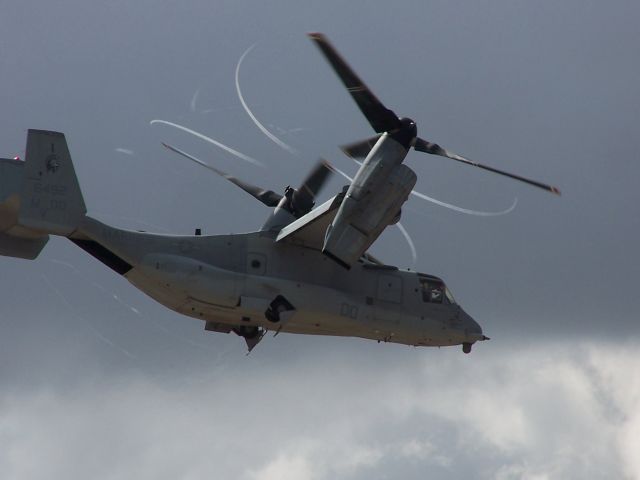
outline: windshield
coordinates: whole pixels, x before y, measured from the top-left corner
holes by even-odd
[[[450,304],[455,305],[456,303],[454,298],[450,290],[445,286],[445,294],[446,298]]]

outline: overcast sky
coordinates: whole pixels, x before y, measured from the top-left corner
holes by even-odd
[[[640,478],[640,368],[638,310],[640,222],[640,150],[637,131],[640,120],[640,4],[633,1],[437,1],[389,2],[115,1],[111,2],[0,0],[0,157],[23,156],[28,127],[65,131],[90,215],[122,227],[174,233],[233,233],[255,230],[269,211],[234,186],[161,148],[164,140],[236,175],[275,190],[297,184],[320,155],[351,175],[357,170],[336,146],[372,135],[370,127],[306,33],[324,31],[382,101],[397,113],[415,119],[421,136],[478,161],[559,186],[562,198],[440,158],[411,152],[405,162],[418,173],[417,190],[438,200],[474,210],[499,211],[518,201],[515,211],[499,217],[466,216],[413,197],[404,208],[402,221],[417,246],[416,263],[398,229],[387,230],[371,251],[386,261],[444,277],[459,302],[492,337],[467,356],[458,348],[420,349],[349,339],[282,335],[264,340],[248,358],[238,336],[205,333],[201,323],[164,309],[64,239],[54,238],[35,262],[0,257],[0,471],[5,479],[298,479],[471,478],[524,479],[567,478]],[[244,111],[237,96],[234,73],[240,56],[256,41],[238,73],[242,94],[258,120],[299,153],[290,154],[262,134]],[[198,138],[153,119],[184,125],[263,162],[267,168],[255,167]],[[344,182],[336,177],[322,196],[329,198]]]

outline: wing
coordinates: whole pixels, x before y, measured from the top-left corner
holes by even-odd
[[[326,230],[333,220],[345,196],[345,192],[342,192],[315,209],[283,228],[276,239],[277,242],[287,242],[321,251],[324,244]]]

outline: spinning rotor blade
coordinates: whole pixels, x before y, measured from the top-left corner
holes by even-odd
[[[419,151],[452,159],[456,161],[477,167],[504,176],[541,188],[555,194],[560,195],[560,190],[556,187],[545,184],[537,181],[513,174],[485,165],[479,163],[448,151],[437,144],[429,142],[421,138],[416,138],[414,148]]]
[[[325,159],[320,159],[305,179],[301,185],[294,193],[292,198],[293,208],[299,213],[304,214],[310,211],[313,207],[315,203],[315,199],[331,175],[334,171],[333,167]]]
[[[363,140],[340,146],[341,150],[349,157],[355,159],[365,158],[376,143],[380,137],[380,135],[376,135],[376,136]]]
[[[399,118],[395,113],[384,106],[351,68],[323,34],[319,33],[309,33],[309,37],[318,47],[348,90],[360,109],[376,132],[379,134],[387,132],[400,141],[405,148],[412,146],[419,151],[448,158],[470,165],[538,187],[560,196],[559,188],[484,165],[455,154],[446,150],[438,145],[417,137],[417,130],[414,122],[408,118]],[[341,147],[344,152],[352,158],[365,158],[378,140],[378,136],[352,143]]]
[[[326,160],[321,158],[316,164],[312,170],[305,179],[299,189],[300,192],[306,192],[313,197],[317,195],[325,184],[333,171],[333,167]]]
[[[399,127],[399,120],[396,114],[383,105],[366,85],[350,67],[329,41],[323,33],[309,33],[308,35],[314,42],[324,55],[355,101],[360,109],[376,132],[381,133],[387,131],[393,130]]]
[[[162,145],[166,148],[214,172],[240,188],[267,206],[272,207],[277,206],[282,197],[282,195],[276,193],[271,190],[267,190],[245,182],[200,160],[193,156],[177,148],[163,142]]]

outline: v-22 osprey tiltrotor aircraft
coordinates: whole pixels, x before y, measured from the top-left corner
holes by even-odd
[[[461,345],[467,354],[475,342],[487,339],[479,325],[457,304],[442,278],[386,265],[366,252],[383,230],[399,220],[401,208],[416,183],[416,174],[402,163],[410,148],[462,162],[525,182],[558,194],[554,187],[488,167],[452,153],[417,136],[416,123],[385,108],[321,33],[308,35],[321,50],[375,131],[377,136],[342,147],[350,157],[365,159],[352,182],[334,197],[313,210],[315,198],[331,172],[330,164],[321,161],[297,190],[288,186],[283,195],[248,184],[217,169],[209,167],[274,210],[258,232],[230,235],[163,235],[115,228],[90,217],[87,212],[64,135],[54,131],[28,130],[25,159],[0,159],[0,255],[30,259],[36,258],[51,235],[63,236],[124,277],[143,292],[174,311],[203,320],[207,331],[228,333],[232,331],[244,338],[250,352],[267,331],[353,337],[418,346],[442,346]],[[181,150],[165,145],[177,153],[199,161]]]

